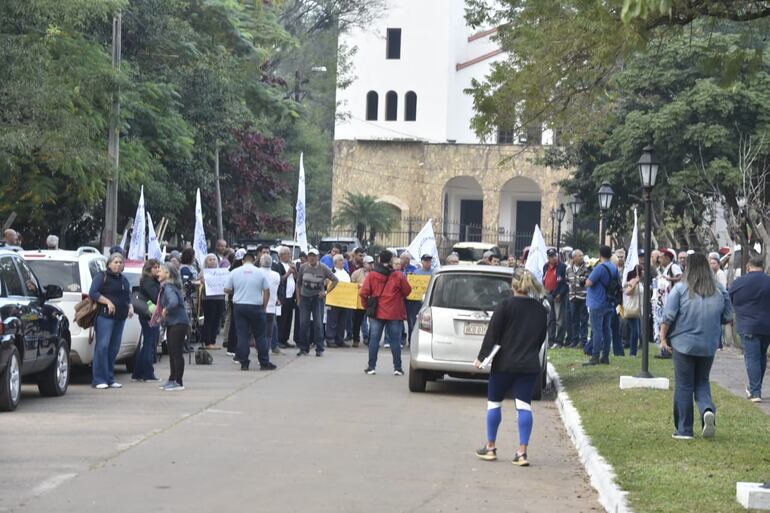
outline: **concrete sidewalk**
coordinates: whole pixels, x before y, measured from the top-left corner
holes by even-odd
[[[739,349],[732,347],[725,347],[724,351],[718,351],[713,365],[710,377],[712,381],[719,384],[741,398],[746,398],[745,390],[748,382],[743,354]],[[763,402],[755,405],[766,413],[770,415],[770,377],[766,374],[762,392]]]
[[[332,349],[322,358],[281,358],[279,371],[241,373],[218,351],[214,368],[192,367],[186,377],[189,389],[176,393],[143,392],[121,411],[110,413],[110,418],[136,419],[143,427],[133,444],[118,450],[103,451],[87,465],[76,468],[63,486],[51,486],[12,511],[25,512],[131,513],[142,511],[183,513],[263,511],[270,512],[379,512],[520,511],[564,513],[602,511],[562,425],[554,402],[534,402],[535,428],[530,450],[531,468],[519,468],[509,464],[516,448],[515,415],[512,403],[505,404],[499,442],[501,461],[490,463],[477,460],[472,452],[485,441],[486,384],[452,381],[429,385],[428,394],[413,394],[408,391],[406,377],[394,377],[389,373],[389,352],[381,352],[380,375],[365,376],[366,349]],[[68,418],[72,463],[93,452],[88,439],[75,435],[84,415],[98,420],[100,410],[111,408],[111,396],[75,389],[92,397],[91,406]],[[202,383],[204,373],[213,379],[215,372],[222,384]],[[45,413],[49,423],[57,423],[58,413]],[[216,391],[208,399],[198,401],[195,396]],[[3,465],[6,473],[16,473],[16,465]],[[181,411],[170,413],[186,400],[191,403]],[[105,424],[103,438],[117,425]],[[142,420],[146,413],[156,421]]]

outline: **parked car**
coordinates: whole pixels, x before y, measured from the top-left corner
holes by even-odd
[[[342,253],[347,253],[352,251],[358,247],[363,247],[361,243],[357,237],[323,237],[318,245],[318,251],[322,256],[330,252],[331,249],[334,244],[339,244],[342,248]]]
[[[489,369],[477,369],[473,364],[477,356],[494,309],[502,300],[512,295],[512,279],[513,269],[505,267],[465,265],[441,267],[434,275],[429,283],[423,305],[418,317],[418,329],[414,329],[410,343],[409,387],[412,392],[425,392],[427,381],[434,381],[448,375],[455,378],[478,379],[488,379]],[[540,348],[541,373],[540,386],[536,387],[533,397],[539,400],[546,385],[547,339]]]
[[[82,329],[74,321],[74,306],[87,296],[94,276],[99,272],[106,270],[106,260],[96,248],[82,247],[75,251],[58,250],[23,251],[24,258],[40,280],[43,286],[53,284],[62,288],[64,296],[51,302],[61,308],[69,321],[71,334],[70,357],[73,365],[90,365],[93,359],[94,339],[93,328]],[[129,372],[133,371],[134,357],[141,340],[141,328],[137,316],[126,320],[120,349],[116,361],[125,364]],[[137,268],[132,262],[126,262],[125,274],[132,286],[138,286],[142,267]]]
[[[69,356],[70,334],[68,321],[61,309],[51,302],[62,297],[62,288],[55,284],[43,287],[35,274],[17,252],[0,248],[0,411],[11,411],[16,409],[20,401],[22,380],[36,382],[41,396],[63,396],[68,388],[70,376],[70,360]]]
[[[491,243],[473,242],[461,242],[456,244],[452,247],[452,251],[458,255],[460,264],[475,264],[483,258],[483,254],[487,251],[491,251],[502,258],[502,253],[499,247]]]

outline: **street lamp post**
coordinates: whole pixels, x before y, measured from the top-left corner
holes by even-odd
[[[604,181],[597,192],[599,201],[600,213],[600,245],[604,245],[606,236],[607,213],[611,205],[614,194],[613,190],[609,183],[609,182]]]
[[[645,204],[645,227],[644,250],[644,284],[642,314],[642,368],[639,378],[652,378],[649,369],[649,344],[652,337],[651,298],[651,289],[652,283],[651,262],[652,203],[651,192],[655,185],[659,168],[659,164],[656,159],[653,146],[649,145],[644,148],[638,164],[643,191],[643,197]]]
[[[562,203],[557,211],[557,219],[558,223],[557,238],[556,242],[557,254],[560,250],[561,234],[561,226],[565,216],[566,211],[564,206]]]
[[[551,224],[551,234],[550,243],[553,247],[554,244],[555,224],[555,223],[557,215],[557,212],[555,208],[552,208],[550,212]]]
[[[582,207],[582,203],[577,199],[567,204],[572,214],[572,230],[574,236],[577,231],[578,217],[580,213]]]

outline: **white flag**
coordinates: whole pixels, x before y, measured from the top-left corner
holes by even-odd
[[[634,226],[630,246],[626,258],[625,266],[623,271],[622,282],[624,286],[627,282],[629,273],[635,270],[639,263],[638,254],[638,226],[637,211],[634,209]]]
[[[161,250],[150,214],[147,211],[148,231],[148,258],[155,259],[163,262],[163,254]]]
[[[135,216],[132,231],[132,235],[127,260],[145,260],[145,208],[143,192],[143,185],[140,193],[140,197]]]
[[[299,176],[296,209],[295,234],[295,239],[299,246],[301,251],[307,253],[308,249],[306,226],[305,184],[305,175],[303,161],[303,153],[300,157]]]
[[[432,219],[429,219],[428,221],[410,244],[407,249],[413,261],[419,262],[422,256],[427,254],[432,256],[432,268],[436,269],[440,266],[440,262],[434,232],[432,225]]]
[[[208,252],[207,242],[203,225],[203,219],[201,203],[200,189],[198,188],[196,196],[195,219],[195,227],[193,244],[193,248],[195,251],[196,259],[198,262],[201,269],[203,268],[205,259]]]
[[[547,262],[547,247],[541,231],[538,224],[537,226],[536,224],[525,267],[528,270],[542,283],[543,279],[543,269]]]

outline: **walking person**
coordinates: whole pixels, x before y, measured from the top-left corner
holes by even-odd
[[[366,346],[368,344],[369,333],[368,324],[366,320],[366,311],[363,309],[355,309],[352,314],[353,320],[353,347],[359,347],[362,335]],[[357,284],[359,289],[359,294],[368,273],[372,270],[374,261],[373,257],[367,255],[363,259],[362,267],[353,272],[351,276],[351,282]]]
[[[133,316],[133,308],[130,301],[130,283],[123,273],[125,261],[123,255],[119,253],[112,253],[108,259],[106,270],[98,273],[94,277],[89,292],[89,297],[100,305],[94,325],[94,350],[92,366],[93,375],[92,386],[97,389],[122,388],[121,384],[115,381],[114,374],[115,361],[120,349],[124,327],[126,319]]]
[[[589,317],[586,305],[586,284],[589,274],[588,266],[586,265],[583,252],[579,249],[576,249],[571,253],[572,259],[566,270],[566,279],[569,289],[568,302],[570,323],[569,325],[567,342],[569,342],[569,347],[575,348],[577,347],[582,348],[587,344],[588,322]]]
[[[693,439],[693,396],[697,403],[702,423],[702,437],[707,438],[714,437],[716,429],[716,407],[712,398],[709,380],[710,372],[721,336],[721,325],[732,321],[733,308],[727,291],[716,280],[705,256],[699,253],[693,253],[687,257],[685,278],[671,290],[665,308],[660,332],[661,348],[673,354],[675,381],[673,413],[676,430],[673,434],[674,439]]]
[[[208,350],[216,350],[220,349],[216,342],[222,320],[225,313],[225,295],[207,295],[205,285],[205,270],[201,275],[201,289],[199,293],[201,301],[204,319],[204,323],[202,331],[202,343]],[[212,254],[208,254],[204,261],[204,269],[215,269],[219,268],[219,262],[216,255]]]
[[[324,299],[327,293],[326,282],[331,281],[329,292],[335,288],[339,280],[327,266],[319,262],[319,255],[317,249],[309,249],[308,254],[308,262],[300,267],[297,282],[299,293],[297,301],[300,314],[300,338],[298,356],[309,355],[311,339],[317,345],[315,349],[317,358],[323,356],[324,348],[324,338],[322,328],[324,313]],[[312,317],[312,331],[311,328],[311,315]]]
[[[264,273],[269,283],[269,296],[265,310],[266,315],[265,334],[267,342],[274,354],[281,354],[278,344],[277,331],[276,316],[280,303],[278,299],[278,291],[281,281],[279,273],[272,269],[273,263],[272,257],[268,254],[264,254],[260,258],[259,262],[261,271]]]
[[[611,299],[613,284],[619,285],[619,274],[616,266],[611,262],[612,252],[609,246],[604,245],[600,247],[600,261],[593,270],[586,282],[587,288],[587,301],[592,332],[592,354],[590,360],[582,365],[609,364],[609,355],[611,343],[611,327],[612,311],[614,307]]]
[[[242,371],[248,371],[250,364],[250,339],[254,338],[261,371],[273,370],[277,368],[269,359],[269,345],[266,338],[266,306],[269,300],[270,289],[267,275],[255,267],[255,253],[247,252],[244,256],[242,265],[229,274],[225,287],[225,293],[233,293],[233,315],[237,336],[237,348],[234,360],[240,363]]]
[[[497,460],[496,438],[501,419],[501,405],[510,389],[514,389],[515,405],[518,414],[519,446],[512,463],[519,466],[529,466],[527,452],[533,424],[531,404],[534,387],[539,385],[540,367],[539,350],[546,337],[548,326],[548,313],[539,298],[545,295],[544,289],[531,272],[525,269],[516,269],[512,281],[513,296],[502,301],[496,306],[474,365],[480,369],[483,361],[492,354],[494,346],[500,346],[492,360],[488,386],[487,421],[487,444],[475,452],[478,458],[488,461]]]
[[[335,306],[327,307],[326,340],[327,347],[351,347],[344,342],[344,334],[351,311],[350,309],[343,308]],[[342,254],[336,254],[333,259],[333,267],[332,272],[340,283],[351,283],[351,278],[344,269],[345,259]]]
[[[149,324],[157,326],[161,323],[166,326],[166,340],[169,356],[169,365],[170,369],[168,381],[158,388],[167,391],[179,391],[184,390],[183,378],[185,365],[184,360],[184,348],[190,328],[190,319],[185,308],[181,277],[174,264],[164,263],[160,265],[159,280],[161,287],[158,305]]]
[[[548,261],[543,268],[543,284],[547,293],[547,297],[550,307],[550,311],[548,315],[548,331],[551,348],[559,348],[563,347],[565,338],[564,331],[564,322],[566,303],[569,293],[569,287],[566,278],[566,274],[567,266],[559,260],[558,253],[555,249],[551,248],[547,252]]]
[[[281,281],[278,290],[278,297],[281,307],[281,312],[277,319],[279,347],[284,349],[295,346],[288,341],[291,333],[293,316],[296,302],[295,298],[297,269],[295,264],[291,260],[291,251],[289,247],[285,246],[280,246],[278,250],[279,261],[273,265],[273,270],[279,273]]]
[[[403,376],[400,339],[403,323],[406,318],[405,298],[411,293],[411,287],[403,273],[393,269],[393,252],[384,249],[379,256],[379,262],[366,277],[359,293],[363,305],[368,309],[372,300],[372,311],[368,311],[370,327],[369,350],[368,364],[364,372],[370,375],[374,375],[379,351],[379,342],[384,331],[391,342],[390,347],[393,359],[394,375]]]
[[[157,305],[161,286],[159,281],[160,263],[157,259],[148,259],[143,267],[139,285],[140,298],[151,305],[146,313],[137,312],[142,330],[142,346],[136,357],[134,368],[132,375],[132,381],[159,381],[154,372],[154,366],[158,343],[160,336],[160,326],[151,326],[150,321]]]
[[[770,277],[764,271],[764,261],[762,256],[755,256],[750,259],[746,269],[747,273],[734,281],[729,293],[735,309],[737,330],[740,336],[744,350],[744,359],[749,383],[746,389],[747,398],[753,402],[761,402],[763,381],[767,366],[767,353],[770,346],[770,283]]]

